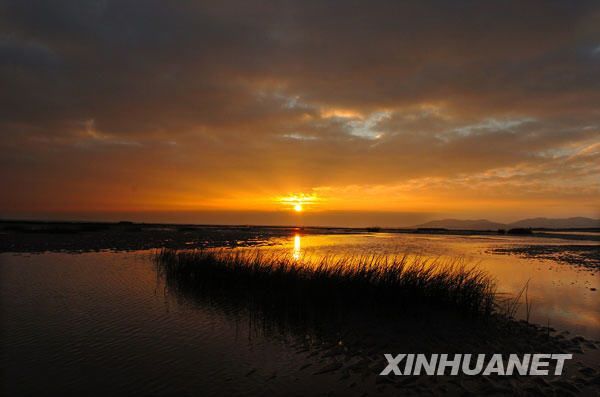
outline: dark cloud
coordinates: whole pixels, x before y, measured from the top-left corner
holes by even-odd
[[[518,168],[520,177],[554,188],[545,194],[557,196],[565,184],[589,198],[598,197],[597,166],[590,158],[598,151],[600,88],[600,8],[595,1],[564,2],[380,1],[360,2],[336,1],[218,2],[210,4],[194,1],[30,1],[0,2],[0,116],[2,180],[13,188],[0,202],[4,208],[131,208],[175,201],[191,207],[250,192],[269,196],[277,192],[348,186],[401,185],[416,180],[429,181],[432,192],[436,191],[431,178],[445,178],[453,182],[469,176],[481,184],[481,175],[493,175],[494,181],[523,186],[501,175]],[[525,203],[532,194],[531,189],[520,197]]]

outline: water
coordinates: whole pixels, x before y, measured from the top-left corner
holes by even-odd
[[[285,251],[297,258],[317,258],[327,255],[331,256],[360,255],[365,253],[383,255],[408,254],[441,259],[461,258],[467,263],[485,270],[497,281],[498,292],[513,296],[517,295],[529,281],[527,293],[528,301],[532,303],[530,321],[579,334],[596,339],[600,338],[600,292],[591,290],[591,288],[600,288],[600,281],[596,272],[550,259],[530,259],[512,255],[501,255],[492,253],[492,249],[528,245],[549,245],[568,246],[574,242],[567,240],[532,237],[494,236],[459,236],[374,233],[358,235],[297,235],[288,239],[281,239],[279,246],[267,247],[263,249]],[[522,318],[526,317],[524,303],[517,314]],[[584,242],[578,241],[577,244],[589,245],[600,249],[595,242]]]
[[[300,372],[295,350],[282,339],[267,336],[255,331],[232,307],[204,307],[180,300],[166,292],[149,259],[149,252],[107,253],[21,255],[1,254],[0,258],[2,271],[2,302],[3,344],[2,355],[5,395],[91,395],[109,395],[117,392],[123,395],[178,394],[232,395],[245,393],[254,395],[282,390],[291,382],[310,385],[309,381],[302,382],[301,377],[310,375]],[[334,380],[322,376],[323,387]],[[245,376],[254,369],[254,376]]]
[[[280,393],[292,384],[299,393],[312,390],[316,383],[310,372],[299,370],[303,364],[287,336],[259,332],[236,307],[191,302],[168,291],[156,272],[150,257],[151,251],[136,252],[50,253],[28,255],[9,253],[0,254],[3,388],[4,394],[125,394],[265,394]],[[284,251],[296,257],[369,253],[388,254],[405,252],[434,257],[462,257],[490,272],[497,280],[500,292],[516,293],[530,279],[529,299],[533,301],[532,320],[596,339],[600,338],[600,316],[597,292],[590,291],[590,287],[599,287],[597,274],[551,260],[536,260],[488,253],[492,248],[523,243],[527,238],[372,234],[368,235],[298,235],[272,241],[278,244],[260,249]],[[334,389],[337,377],[323,375],[318,378],[320,391]],[[566,244],[564,240],[531,238],[531,243]]]

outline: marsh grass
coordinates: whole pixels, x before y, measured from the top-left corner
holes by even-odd
[[[527,281],[521,289],[516,295],[501,294],[497,294],[495,306],[497,312],[510,319],[514,319],[516,316],[519,309],[524,302],[525,306],[525,322],[529,323],[533,306],[533,302],[529,297],[529,286],[531,279],[528,279]]]
[[[258,312],[282,322],[305,326],[309,323],[319,325],[337,322],[357,313],[378,313],[384,316],[401,315],[407,311],[426,312],[433,310],[458,312],[469,316],[486,317],[495,311],[495,283],[487,274],[458,260],[431,259],[405,255],[398,256],[368,255],[349,257],[323,257],[317,260],[296,259],[289,255],[243,250],[180,250],[162,249],[155,254],[155,262],[160,275],[166,278],[168,287],[186,296],[192,295],[212,300],[224,300],[242,306],[254,313]]]

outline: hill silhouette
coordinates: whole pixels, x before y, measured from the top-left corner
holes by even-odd
[[[504,223],[494,222],[486,219],[470,220],[450,219],[436,220],[417,225],[416,228],[439,228],[463,230],[490,230],[520,228],[538,228],[557,229],[580,228],[600,228],[600,219],[595,219],[583,217],[559,218],[549,218],[539,217],[525,219],[510,223]]]

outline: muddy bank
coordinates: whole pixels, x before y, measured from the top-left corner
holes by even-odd
[[[299,340],[296,344],[298,354],[303,358],[299,371],[311,371],[317,384],[319,377],[328,375],[337,377],[340,385],[339,389],[328,391],[335,395],[462,395],[572,395],[597,396],[600,385],[600,376],[598,363],[600,343],[577,337],[572,338],[529,324],[512,322],[481,328],[472,325],[468,328],[456,327],[451,319],[446,318],[444,324],[427,319],[413,320],[408,328],[405,323],[388,323],[386,327],[376,326],[369,331],[365,325],[362,330],[354,330],[341,335],[337,342],[314,341],[310,339]],[[401,353],[456,353],[473,352],[490,354],[501,352],[508,357],[508,352],[517,353],[545,352],[552,353],[568,352],[573,354],[573,359],[567,362],[562,376],[513,376],[484,375],[468,376],[464,375],[450,376],[379,376],[387,363],[382,354],[386,352]],[[441,327],[444,332],[435,332],[433,327]]]
[[[159,248],[175,248],[180,249],[191,248],[257,246],[270,244],[268,240],[274,237],[288,237],[299,231],[297,228],[277,228],[241,226],[237,227],[143,224],[125,222],[119,223],[72,223],[0,222],[0,252],[28,252],[32,253],[49,252],[84,252],[105,250],[120,251],[129,251]],[[335,229],[302,229],[303,234],[330,232]]]
[[[529,245],[525,246],[507,247],[496,248],[488,251],[495,254],[516,255],[531,259],[541,259],[552,260],[557,262],[582,267],[594,271],[600,270],[600,245]]]
[[[316,234],[354,234],[377,233],[462,236],[497,236],[498,232],[490,231],[436,229],[406,229],[314,227],[261,226],[189,225],[154,224],[125,222],[114,223],[104,222],[63,222],[17,221],[0,220],[0,252],[83,252],[107,250],[118,251],[128,251],[161,248],[183,249],[188,248],[256,246],[272,244],[268,239],[282,237],[290,237],[297,233],[305,235]],[[577,240],[599,241],[600,236],[589,234],[536,232],[527,237],[554,238]],[[586,261],[597,266],[600,261],[600,254],[597,252],[591,256],[586,254]],[[531,252],[532,257],[538,255],[548,255],[547,251]],[[574,263],[580,259],[569,256],[564,259]],[[561,249],[549,245],[549,249]]]
[[[487,323],[477,323],[445,313],[408,313],[396,318],[366,317],[350,320],[336,330],[294,330],[276,325],[247,312],[235,314],[240,322],[252,321],[256,333],[267,333],[274,339],[288,344],[295,350],[298,378],[283,380],[290,395],[302,395],[309,391],[311,395],[367,396],[420,395],[506,395],[527,396],[568,395],[595,396],[600,388],[600,342],[588,340],[522,322],[495,319]],[[379,376],[387,364],[384,353],[444,353],[451,354],[468,352],[473,354],[514,353],[573,353],[573,359],[568,360],[561,376],[501,376],[495,375],[459,376]],[[276,372],[267,372],[257,363],[245,376],[260,382],[268,382],[279,376]],[[198,300],[194,300],[195,304],[207,305]],[[331,386],[333,378],[335,386]]]

